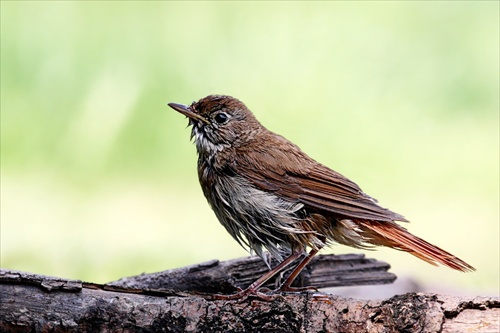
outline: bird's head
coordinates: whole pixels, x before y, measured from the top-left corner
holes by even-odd
[[[188,106],[183,104],[171,103],[168,104],[171,108],[188,117],[192,130],[191,136],[195,141],[199,153],[212,155],[229,147],[236,147],[244,144],[253,138],[259,131],[262,127],[247,107],[239,100],[230,96],[218,95],[210,95],[199,100]]]

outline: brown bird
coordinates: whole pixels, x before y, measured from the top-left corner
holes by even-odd
[[[308,247],[312,250],[295,268],[277,291],[296,291],[308,288],[295,288],[290,285],[300,272],[322,247],[337,243],[358,248],[371,248],[375,246],[384,246],[407,252],[433,265],[441,264],[459,271],[475,271],[473,267],[455,256],[410,233],[395,221],[408,222],[403,216],[378,205],[376,200],[364,193],[357,184],[306,155],[300,148],[283,137],[266,129],[242,102],[230,96],[210,95],[188,106],[169,102],[170,107],[188,117],[198,154],[198,170],[199,180],[204,194],[220,222],[238,243],[256,253],[267,263],[264,249],[281,262],[244,290],[232,295],[217,295],[223,299],[236,299],[253,295],[266,297],[259,289],[265,282],[284,269],[301,256]],[[291,255],[283,260],[281,256],[285,248]]]

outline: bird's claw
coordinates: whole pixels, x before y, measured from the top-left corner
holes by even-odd
[[[270,294],[266,294],[265,292],[252,288],[248,288],[243,290],[238,288],[239,290],[237,293],[228,295],[216,294],[212,295],[212,299],[217,300],[236,300],[241,303],[249,298],[254,298],[259,299],[265,301],[271,301],[275,299],[277,295]],[[265,288],[266,291],[269,291],[269,289]]]
[[[316,287],[310,286],[302,287],[298,287],[286,286],[282,285],[275,291],[278,292],[286,292],[284,293],[291,292],[298,293],[306,291],[309,291],[318,292],[318,290]]]

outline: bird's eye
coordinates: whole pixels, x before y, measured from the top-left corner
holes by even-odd
[[[218,113],[214,116],[214,120],[219,124],[223,124],[227,121],[229,117],[226,113],[222,112],[219,113]]]

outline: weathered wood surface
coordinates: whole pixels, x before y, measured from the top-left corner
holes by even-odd
[[[191,290],[206,292],[203,281],[213,284],[211,289],[221,285],[230,289],[247,284],[254,276],[246,273],[252,270],[252,257],[248,261],[212,262],[165,272],[128,278],[111,284],[103,285],[6,270],[0,270],[0,332],[226,332],[334,332],[355,333],[403,332],[438,333],[465,332],[496,333],[500,331],[500,299],[488,297],[464,298],[427,294],[410,293],[383,300],[355,300],[322,293],[308,293],[276,295],[272,301],[249,299],[240,302],[232,301],[211,300],[192,291],[186,292],[186,281],[200,279]],[[340,280],[321,277],[329,271],[328,265],[319,269],[324,263],[320,257],[301,281],[306,284],[315,284],[319,281],[345,283]],[[227,273],[236,268],[232,265],[250,265],[239,274],[230,274],[229,278],[215,272],[219,269]],[[343,268],[350,259],[344,256],[338,266]],[[173,283],[162,283],[162,277],[169,276]],[[358,257],[358,261],[368,260],[360,265],[369,265],[371,260]],[[254,274],[260,274],[258,269],[253,269]],[[202,274],[206,270],[214,272]],[[348,283],[355,281],[347,279]]]
[[[303,294],[278,296],[272,301],[249,300],[239,303],[235,301],[210,301],[199,297],[155,296],[83,288],[78,292],[58,289],[50,292],[33,285],[0,284],[0,332],[195,332],[328,332],[361,333],[402,332],[439,333],[464,332],[499,333],[500,303],[498,299],[488,298],[461,299],[447,296],[416,294],[405,294],[381,301],[361,301],[323,294]]]
[[[198,291],[208,293],[230,293],[239,288],[245,288],[265,273],[269,269],[259,257],[253,256],[224,261],[214,260],[196,265],[149,274],[144,274],[125,278],[109,283],[109,285],[140,289],[144,288],[151,289],[162,289]],[[359,285],[371,285],[392,283],[397,277],[393,274],[386,271],[391,267],[387,263],[366,257],[362,254],[330,255],[317,255],[301,273],[295,282],[293,286],[307,286],[311,285],[320,288]],[[271,280],[265,286],[272,289],[276,287],[275,281]],[[272,265],[278,264],[272,260]]]

